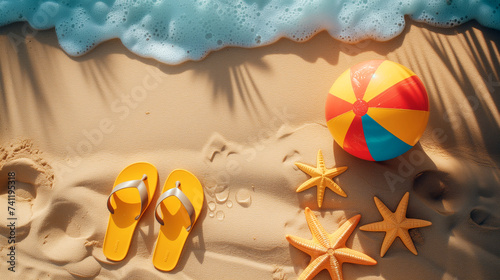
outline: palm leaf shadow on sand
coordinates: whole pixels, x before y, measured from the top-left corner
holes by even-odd
[[[423,37],[435,52],[431,57],[414,49],[408,50],[407,57],[416,57],[418,61],[426,61],[426,63],[415,63],[408,66],[423,73],[431,104],[430,128],[444,128],[446,137],[440,144],[445,148],[474,147],[469,153],[472,158],[475,151],[489,154],[492,158],[499,155],[498,137],[500,137],[500,115],[498,109],[500,102],[500,79],[498,71],[500,67],[499,52],[500,38],[497,31],[481,27],[479,30],[476,23],[468,23],[455,29],[438,29],[439,33],[447,35],[461,35],[448,39],[438,36],[433,32],[423,32]],[[450,80],[449,76],[453,77],[455,83],[442,84],[441,80]],[[459,53],[461,48],[467,51],[467,57]],[[426,65],[435,65],[435,67],[426,67]],[[452,95],[447,93],[453,91]]]
[[[353,45],[339,42],[332,38],[325,32],[320,32],[311,39],[307,41],[307,45],[295,42],[289,39],[281,39],[273,44],[256,48],[227,47],[209,54],[202,62],[194,61],[185,62],[179,65],[164,65],[150,58],[137,56],[124,47],[119,39],[113,39],[98,45],[91,51],[79,57],[67,56],[73,60],[79,62],[80,72],[86,83],[95,85],[99,98],[109,101],[117,98],[118,91],[127,93],[130,89],[120,88],[119,77],[119,70],[111,68],[110,55],[123,55],[151,66],[159,68],[164,73],[173,75],[193,70],[196,76],[209,79],[210,86],[207,90],[208,94],[212,94],[214,98],[214,103],[225,102],[232,112],[236,112],[236,106],[241,103],[245,111],[252,120],[259,122],[265,121],[270,114],[270,110],[266,105],[263,90],[255,78],[255,69],[264,72],[279,71],[270,68],[265,59],[266,55],[294,54],[306,61],[313,62],[321,59],[332,65],[337,65],[341,51],[350,56],[354,56],[360,53],[371,50],[380,54],[384,54],[399,47],[402,42],[404,35],[388,42],[378,43],[369,40]],[[30,56],[28,43],[21,43],[17,45],[17,58],[12,63],[21,65],[22,71],[26,73],[27,84],[31,87],[40,109],[45,114],[50,113],[51,104],[47,104],[45,97],[47,93],[42,90],[40,81],[33,70],[37,65],[33,65],[34,60]],[[54,30],[35,31],[32,35],[25,36],[27,23],[15,23],[2,28],[0,35],[8,36],[12,32],[20,38],[26,37],[26,40],[32,40],[52,48],[60,48]],[[45,54],[36,53],[37,56],[45,57],[46,64],[42,66],[46,74],[55,73],[55,69],[65,67],[58,61],[53,61]],[[4,105],[2,109],[8,110],[7,102],[4,95]],[[0,87],[5,92],[5,86],[3,81]]]
[[[41,77],[36,74],[36,68],[42,67],[50,70],[53,67],[48,60],[49,65],[37,65],[33,63],[32,56],[41,54],[35,54],[28,49],[27,44],[34,40],[30,35],[24,36],[20,34],[30,34],[28,23],[16,23],[8,26],[0,28],[0,36],[4,36],[8,38],[9,43],[4,47],[14,47],[17,55],[9,57],[9,61],[0,61],[0,92],[2,100],[0,118],[6,120],[11,115],[10,111],[17,111],[22,110],[26,102],[34,102],[38,106],[32,106],[36,111],[34,115],[44,116],[37,119],[37,123],[31,122],[22,124],[29,127],[38,126],[48,127],[48,124],[56,121],[50,109],[55,105],[47,103],[46,93],[43,92]],[[24,84],[18,87],[17,85],[7,86],[13,79],[9,76],[20,74],[23,78]],[[49,140],[51,136],[50,131],[44,130],[45,136]],[[7,96],[7,90],[14,91],[12,95]],[[23,38],[26,43],[20,43]]]
[[[263,94],[266,90],[261,88],[259,82],[255,78],[255,71],[275,74],[280,69],[271,69],[267,62],[265,57],[269,55],[293,54],[305,61],[312,63],[322,59],[332,66],[338,64],[341,52],[353,57],[363,52],[372,51],[384,55],[400,47],[403,41],[404,36],[400,36],[387,42],[378,42],[367,40],[354,45],[340,42],[332,38],[325,32],[320,32],[304,44],[283,38],[273,44],[255,48],[227,47],[209,54],[201,61],[188,61],[178,65],[166,65],[152,59],[138,56],[132,53],[124,47],[118,39],[109,40],[83,56],[70,58],[81,63],[83,72],[92,72],[84,74],[87,80],[98,85],[103,84],[100,89],[103,93],[103,98],[107,98],[106,90],[112,87],[113,82],[117,78],[112,76],[115,71],[108,66],[105,58],[111,55],[124,55],[134,60],[138,60],[145,64],[159,69],[166,74],[174,75],[188,71],[192,71],[203,80],[209,80],[209,86],[206,91],[198,94],[211,94],[215,103],[227,104],[233,114],[237,112],[237,106],[242,105],[249,118],[256,122],[263,122],[272,113],[266,104]],[[227,55],[228,51],[232,55]]]
[[[238,99],[244,104],[244,108],[250,117],[262,120],[258,113],[260,108],[264,108],[264,112],[269,113],[261,92],[252,74],[249,70],[249,66],[256,67],[264,71],[269,71],[269,65],[260,59],[252,57],[248,60],[250,54],[246,54],[244,49],[235,50],[242,53],[234,56],[225,56],[224,60],[217,59],[213,54],[205,59],[206,63],[200,63],[195,66],[196,75],[202,77],[207,77],[212,84],[211,91],[215,103],[224,98],[233,113]]]
[[[390,42],[378,43],[368,40],[355,45],[340,42],[332,38],[325,32],[321,32],[307,41],[307,45],[302,42],[296,42],[286,38],[282,38],[273,44],[255,48],[228,47],[210,54],[204,59],[203,63],[189,62],[182,64],[192,68],[196,74],[202,77],[207,77],[212,84],[212,93],[215,102],[224,98],[234,113],[237,102],[242,102],[248,115],[258,121],[264,121],[270,113],[270,109],[266,106],[263,94],[266,90],[261,88],[259,81],[254,79],[252,68],[265,73],[276,74],[282,69],[273,69],[266,61],[266,55],[294,54],[305,61],[312,63],[322,59],[331,65],[336,65],[339,61],[339,55],[343,52],[351,56],[367,51],[372,50],[378,53],[385,53],[396,48],[401,45],[402,40],[398,39]],[[229,57],[225,52],[232,52]]]
[[[64,91],[54,91],[69,95],[76,94],[70,90],[74,86],[67,76],[60,76],[60,69],[67,67],[62,60],[51,57],[50,53],[53,48],[60,49],[54,30],[33,30],[28,23],[23,23],[14,23],[0,28],[0,36],[4,37],[4,48],[10,52],[16,54],[0,62],[0,90],[1,100],[0,107],[1,111],[0,117],[7,124],[12,126],[15,122],[8,120],[9,116],[13,116],[18,112],[24,112],[30,107],[32,118],[22,120],[22,129],[28,131],[36,127],[44,127],[40,131],[44,134],[43,141],[51,142],[55,136],[51,128],[59,122],[54,115],[54,110],[59,105],[49,101],[54,93],[49,89],[52,87],[68,89]],[[108,56],[103,56],[98,59],[90,59],[72,58],[83,62],[79,64],[81,74],[85,83],[95,85],[98,98],[110,101],[114,97],[109,93],[113,92],[112,88],[119,84],[110,64],[108,64]],[[59,77],[52,83],[48,83],[44,80],[50,77]],[[13,79],[19,75],[23,77],[19,83],[19,78]],[[4,127],[15,131],[16,127]],[[41,45],[42,47],[32,45]]]

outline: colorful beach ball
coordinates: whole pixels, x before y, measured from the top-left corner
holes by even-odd
[[[429,103],[427,93],[422,82],[412,71],[397,63],[386,60],[372,60],[355,65],[343,73],[335,82],[329,92],[326,103],[326,118],[328,127],[336,142],[347,152],[362,159],[374,161],[382,161],[394,158],[406,152],[416,144],[422,135],[427,125],[429,114]]]

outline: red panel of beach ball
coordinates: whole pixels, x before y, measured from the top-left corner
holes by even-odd
[[[382,161],[394,158],[404,153],[416,144],[424,132],[429,118],[429,106],[428,95],[422,82],[412,71],[400,64],[386,60],[371,60],[356,65],[345,71],[334,83],[329,92],[326,103],[326,119],[328,127],[336,142],[346,151],[355,156],[366,160],[377,161]]]

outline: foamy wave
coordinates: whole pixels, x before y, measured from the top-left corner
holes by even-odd
[[[417,21],[422,21],[434,25],[452,27],[471,20],[476,20],[484,26],[500,29],[500,2],[492,0],[347,0],[342,1],[320,0],[245,0],[241,1],[227,0],[164,0],[42,1],[0,0],[0,26],[19,21],[28,21],[33,28],[42,29],[55,28],[61,46],[68,54],[77,56],[84,54],[101,42],[114,38],[120,38],[124,45],[133,52],[144,57],[151,57],[169,64],[177,64],[185,61],[202,59],[207,53],[228,46],[255,47],[272,43],[283,37],[298,41],[306,40],[321,30],[327,30],[333,37],[346,42],[355,42],[369,38],[381,41],[389,40],[401,33],[405,25],[405,14]]]

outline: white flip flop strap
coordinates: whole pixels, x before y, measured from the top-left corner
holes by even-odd
[[[109,196],[107,201],[107,205],[108,209],[111,214],[114,214],[114,210],[111,204],[110,198],[111,200],[112,195],[118,191],[129,188],[136,188],[138,191],[140,196],[141,204],[141,210],[139,214],[135,218],[135,220],[138,220],[142,214],[144,212],[148,202],[148,193],[147,188],[144,182],[147,178],[147,174],[144,174],[141,180],[132,180],[124,182],[121,183],[116,186],[115,187]]]
[[[195,219],[195,211],[193,206],[188,197],[183,193],[181,189],[179,189],[180,183],[179,181],[176,181],[176,187],[168,190],[161,194],[156,204],[155,213],[156,220],[162,225],[164,225],[164,219],[159,215],[158,208],[159,206],[166,198],[174,196],[178,199],[186,210],[190,218],[190,226],[186,229],[189,233],[194,223]]]

